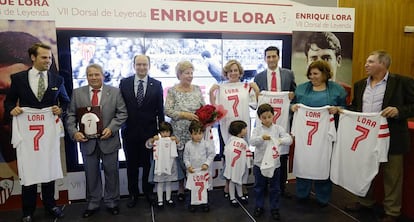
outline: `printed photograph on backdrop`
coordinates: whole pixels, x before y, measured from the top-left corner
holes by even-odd
[[[346,89],[350,89],[352,82],[352,61],[353,39],[353,33],[349,32],[348,33],[342,32],[311,32],[297,31],[292,33],[292,69],[295,74],[295,79],[297,84],[303,83],[307,81],[306,73],[308,65],[314,61],[321,59],[327,61],[331,66],[333,74],[332,80],[337,82]]]

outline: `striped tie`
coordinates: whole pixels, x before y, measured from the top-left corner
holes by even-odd
[[[137,90],[136,100],[139,107],[141,106],[144,98],[144,93],[143,80],[139,80],[139,82]]]

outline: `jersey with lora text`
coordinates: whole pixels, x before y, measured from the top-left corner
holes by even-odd
[[[49,182],[63,177],[60,154],[60,137],[64,137],[62,123],[59,117],[53,114],[50,107],[41,109],[38,109],[23,107],[23,113],[13,117],[12,128],[12,143],[14,148],[16,148],[17,160],[20,183],[26,186],[39,183]]]
[[[226,157],[224,176],[225,177],[235,183],[241,185],[247,182],[248,168],[251,168],[252,166],[253,155],[249,148],[249,146],[245,140],[241,138],[235,136],[231,136],[228,143],[225,147],[224,153]]]
[[[191,205],[196,205],[207,204],[208,202],[208,192],[210,176],[208,171],[203,171],[200,169],[195,169],[195,173],[188,173],[187,176],[186,188],[190,190],[191,192]]]
[[[290,105],[289,92],[286,91],[282,92],[265,91],[261,91],[261,94],[258,99],[258,107],[262,104],[267,103],[273,107],[274,111],[273,123],[281,126],[287,131],[285,132],[290,132],[290,125],[289,116],[290,108],[289,110]],[[289,152],[289,146],[284,145],[280,145],[279,148],[280,155],[288,154]],[[257,117],[258,121],[259,117]]]
[[[217,103],[223,105],[224,109],[228,111],[225,118],[220,120],[221,133],[224,141],[226,144],[231,135],[228,132],[229,127],[231,122],[237,120],[241,120],[248,124],[247,125],[248,134],[246,139],[248,140],[249,135],[250,131],[250,115],[249,111],[250,91],[250,87],[248,83],[236,82],[238,83],[225,83],[220,85],[217,97]]]
[[[295,138],[295,149],[293,167],[293,174],[297,177],[318,180],[324,180],[329,178],[330,170],[330,163],[333,144],[331,144],[335,141],[336,133],[333,115],[329,114],[328,110],[329,106],[319,107],[309,107],[299,103],[299,108],[294,114],[291,133]]]
[[[387,158],[389,146],[389,132],[387,119],[382,117],[380,113],[363,113],[344,110],[340,115],[336,141],[334,147],[332,158],[330,179],[336,184],[341,186],[356,195],[361,196],[365,196],[368,191],[372,181],[378,172],[380,162],[387,162]]]

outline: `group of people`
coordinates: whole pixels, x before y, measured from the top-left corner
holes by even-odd
[[[48,70],[53,60],[50,47],[39,42],[28,50],[33,66],[27,70],[11,76],[11,86],[4,103],[7,117],[17,117],[26,111],[25,107],[40,109],[51,107],[47,111],[64,119],[67,133],[74,141],[79,142],[85,169],[87,207],[81,216],[85,218],[92,216],[99,209],[102,199],[108,211],[114,215],[119,214],[120,191],[119,186],[118,151],[121,147],[120,136],[126,157],[129,199],[127,207],[132,208],[137,205],[140,192],[138,182],[142,171],[142,192],[152,205],[153,183],[157,184],[157,206],[174,205],[171,195],[171,182],[178,181],[179,185],[177,197],[180,202],[185,199],[184,190],[195,186],[191,181],[204,182],[208,188],[209,170],[215,155],[213,144],[195,111],[205,104],[200,86],[192,84],[194,67],[189,61],[179,62],[176,67],[178,83],[169,89],[164,103],[162,83],[149,76],[150,58],[144,54],[133,57],[135,75],[122,79],[119,88],[103,85],[103,68],[97,64],[89,64],[86,69],[87,86],[74,89],[71,98],[67,95],[62,78]],[[212,86],[209,91],[210,103],[214,105],[222,104],[228,112],[224,118],[220,120],[219,129],[221,152],[225,158],[223,175],[226,179],[225,193],[231,205],[237,206],[236,197],[243,203],[247,203],[248,195],[242,184],[246,182],[247,169],[252,167],[255,178],[254,192],[256,198],[253,216],[260,217],[264,212],[264,192],[269,188],[270,211],[273,219],[280,220],[279,197],[291,198],[286,188],[289,147],[294,138],[289,134],[292,114],[305,107],[327,107],[327,112],[338,116],[343,108],[361,112],[379,112],[387,118],[391,136],[388,160],[380,166],[384,169],[385,214],[384,221],[394,221],[400,215],[402,189],[403,155],[409,150],[409,138],[407,118],[414,116],[414,83],[412,79],[388,72],[392,58],[384,51],[375,51],[370,54],[365,65],[368,77],[355,83],[353,99],[349,106],[346,102],[347,93],[344,87],[332,80],[332,66],[323,58],[309,61],[306,77],[310,80],[296,87],[293,71],[278,66],[279,58],[279,48],[272,46],[265,49],[264,54],[268,68],[254,77],[254,82],[242,82],[243,68],[237,60],[229,60],[223,68],[223,77],[226,81]],[[63,217],[62,209],[57,206],[54,199],[54,174],[46,178],[22,184],[23,221],[32,221],[36,203],[36,183],[42,183],[42,200],[46,210],[55,217]],[[313,185],[315,186],[316,198],[321,207],[326,206],[330,199],[332,184],[329,178],[313,179],[298,173],[296,177],[296,195],[301,202],[308,199]],[[100,106],[102,129],[98,136],[90,137],[80,128],[79,108]],[[276,103],[288,102],[289,108],[282,113],[287,113],[288,124],[280,125],[277,120],[281,114],[271,101],[257,105],[260,98],[266,92],[288,92],[283,99],[275,99]],[[358,203],[345,208],[354,211],[373,206],[371,188],[366,197],[360,197]],[[195,211],[197,205],[201,205],[204,212],[209,210],[206,192],[200,200],[195,199],[196,195],[190,197],[189,211]],[[258,123],[251,127],[249,107],[257,108]],[[170,155],[161,163],[160,147],[170,147]],[[294,172],[311,171],[294,165]],[[39,114],[35,114],[29,121],[40,121]],[[100,169],[104,171],[105,183],[103,188]],[[253,162],[249,144],[255,147]],[[304,154],[295,151],[295,160]],[[18,157],[18,164],[29,161]],[[31,130],[48,133],[35,127]],[[197,178],[185,181],[185,176]],[[164,185],[166,192],[165,202],[163,198]],[[165,123],[165,115],[172,119]],[[163,164],[168,164],[166,172]],[[316,50],[311,44],[309,49]],[[21,178],[25,172],[19,172]]]

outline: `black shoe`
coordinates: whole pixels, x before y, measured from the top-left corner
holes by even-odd
[[[115,207],[109,208],[110,207],[107,208],[108,212],[109,212],[113,215],[118,215],[119,213],[119,207]]]
[[[283,198],[288,199],[292,199],[293,197],[294,196],[287,191],[283,191],[283,193],[282,191],[280,196]]]
[[[236,208],[240,207],[239,206],[239,205],[236,199],[232,199],[234,200],[230,200],[230,202],[231,206],[232,206]]]
[[[160,210],[161,209],[165,206],[164,205],[163,201],[158,201],[157,206]]]
[[[171,199],[169,200],[168,201],[167,199],[166,204],[171,207],[175,207],[175,202]]]
[[[246,196],[243,196],[239,197],[240,204],[241,203],[245,205],[249,204],[248,203],[248,198],[244,197]]]
[[[190,212],[195,212],[196,210],[196,206],[194,205],[189,205],[188,209],[189,209]]]
[[[24,222],[32,222],[33,220],[32,221],[32,216],[26,216],[22,217],[21,221]]]
[[[264,210],[263,208],[257,207],[256,207],[253,214],[255,218],[256,217],[259,217],[263,214]]]
[[[202,211],[205,212],[209,212],[210,210],[209,205],[208,204],[204,204],[202,207]]]
[[[184,201],[185,199],[185,194],[183,193],[178,193],[177,199],[180,201]]]
[[[129,202],[127,203],[127,207],[130,208],[132,208],[136,206],[138,201],[138,197],[136,196],[131,196]]]
[[[224,192],[224,198],[227,198],[225,199],[229,198],[229,193],[228,192]]]
[[[374,207],[372,206],[365,206],[359,203],[360,202],[356,202],[354,203],[353,203],[344,207],[345,211],[350,212],[355,212],[368,211],[372,211]]]
[[[49,214],[56,218],[60,218],[64,217],[64,214],[60,207],[56,206],[47,210]]]
[[[84,218],[88,218],[90,217],[98,211],[98,209],[87,209],[83,212],[82,217]]]
[[[324,208],[328,206],[328,203],[323,203],[318,201],[318,205],[320,208]]]
[[[273,220],[281,221],[280,220],[280,214],[278,209],[273,209],[272,211],[271,209],[271,213]]]

